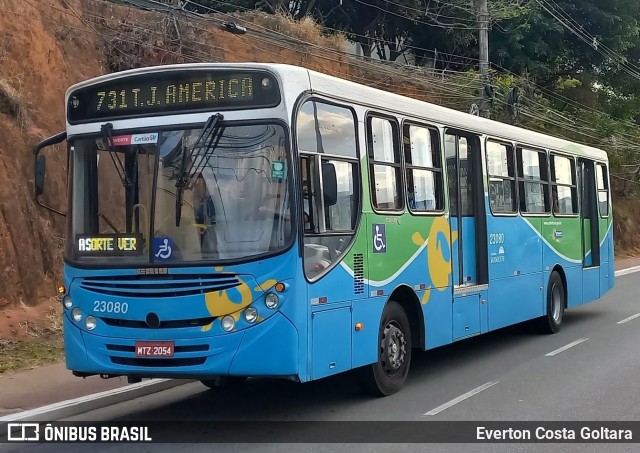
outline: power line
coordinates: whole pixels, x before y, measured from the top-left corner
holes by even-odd
[[[567,22],[566,16],[573,20],[566,12],[559,7],[557,10],[544,0],[535,0],[540,6],[569,31],[591,47],[600,55],[608,59],[616,61],[624,71],[636,79],[640,80],[640,68],[630,64],[636,69],[632,69],[627,66],[627,60],[603,44],[599,43],[595,37],[583,29],[578,30]],[[563,17],[562,14],[566,15]]]
[[[428,23],[414,18],[410,18],[405,15],[388,10],[384,9],[377,5],[368,4],[361,0],[352,0],[358,3],[372,8],[377,9],[386,13],[412,21],[418,23],[438,28],[451,29],[478,30],[480,27],[473,27],[465,25],[457,25],[453,24],[449,25]]]
[[[429,81],[430,83],[430,89],[420,90],[416,87],[416,92],[430,95],[429,98],[433,99],[434,89],[435,88],[441,92],[446,93],[450,95],[447,100],[447,103],[450,104],[451,98],[455,96],[459,101],[456,102],[467,102],[464,100],[473,99],[476,97],[468,94],[461,93],[457,90],[469,88],[469,84],[464,84],[442,80],[434,79]],[[366,71],[366,68],[376,69],[376,72],[381,73],[390,77],[398,76],[397,68],[389,68],[388,65],[378,62],[377,64],[373,64],[373,60],[365,62],[358,60],[357,63],[348,61],[332,59],[307,51],[303,51],[299,49],[293,49],[278,42],[279,47],[284,48],[302,53],[311,53],[316,57],[330,60],[342,64],[346,64],[350,67],[354,67],[357,71]],[[376,86],[387,86],[391,88],[390,91],[394,91],[395,85],[378,80],[371,79],[365,76],[359,76],[354,73],[347,73],[342,76],[353,79],[360,80],[367,84],[372,84]],[[537,114],[530,112],[522,112],[524,113],[546,123],[554,124],[555,126],[564,128],[565,130],[575,132],[576,124],[562,124],[556,121],[554,122],[547,118],[536,116]],[[416,81],[416,83],[424,84],[425,81],[414,76],[413,77],[403,74],[407,79]],[[104,39],[109,39],[113,37],[105,35],[94,29],[93,28],[93,33],[99,35]],[[333,53],[349,57],[348,53],[342,51],[332,50]],[[208,33],[211,32],[206,29],[192,25],[191,26],[196,30],[204,31]],[[152,34],[159,32],[142,27],[137,27]],[[585,134],[585,137],[595,140],[601,140],[602,137],[599,138],[594,136]],[[138,44],[156,48],[158,47],[149,43],[141,42]],[[199,45],[219,50],[221,48],[200,43]],[[304,41],[297,38],[293,38],[294,42],[304,43]],[[95,18],[109,19],[107,17],[96,15]],[[84,25],[91,29],[91,27],[80,18],[80,19]],[[197,61],[202,61],[204,60],[191,57],[192,60]],[[327,49],[319,45],[315,44],[316,47],[320,47],[326,51]],[[173,53],[178,53],[165,49],[161,50]],[[189,59],[186,55],[178,54],[185,58]],[[78,17],[78,13],[74,10],[76,17]],[[364,62],[365,70],[361,67]],[[59,11],[69,13],[66,11],[59,9]],[[417,68],[411,68],[413,72]],[[264,29],[268,30],[264,27],[258,26]],[[186,48],[189,49],[189,47],[182,45]],[[442,99],[438,100],[441,104]],[[165,14],[172,14],[168,12]],[[272,34],[274,32],[269,30]],[[33,4],[29,3],[30,4],[35,7]],[[66,26],[68,25],[62,24],[60,24]],[[127,24],[131,26],[133,24]],[[281,34],[283,33],[277,32],[275,32]],[[247,23],[251,22],[245,21]]]

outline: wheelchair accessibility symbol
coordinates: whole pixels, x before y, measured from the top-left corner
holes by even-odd
[[[386,253],[387,248],[386,243],[386,232],[384,224],[372,224],[373,244],[373,253]]]
[[[154,238],[154,255],[156,259],[163,260],[168,260],[172,257],[173,251],[173,242],[168,238]]]

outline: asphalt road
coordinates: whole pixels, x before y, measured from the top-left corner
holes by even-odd
[[[354,380],[348,374],[306,384],[269,379],[251,380],[239,388],[209,390],[198,383],[192,383],[149,396],[83,414],[68,420],[101,421],[145,421],[168,420],[207,421],[466,421],[627,421],[640,420],[640,316],[621,323],[640,312],[640,288],[637,273],[617,278],[615,288],[601,300],[566,312],[562,331],[555,335],[534,334],[522,324],[431,351],[414,354],[407,386],[400,392],[390,397],[374,399],[362,394]],[[629,452],[640,451],[640,444],[428,444],[320,444],[216,444],[215,451],[254,451],[258,452],[307,451],[361,451],[534,452]],[[212,451],[212,445],[184,444],[166,444],[126,445],[120,444],[68,445],[29,445],[29,451],[112,452],[127,450],[161,452],[190,451]],[[25,447],[3,445],[0,451],[27,451]],[[286,429],[295,432],[297,424],[287,424]],[[300,429],[308,429],[310,425],[300,424]],[[385,429],[379,423],[374,429]]]

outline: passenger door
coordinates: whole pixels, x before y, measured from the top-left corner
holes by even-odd
[[[445,151],[450,207],[449,220],[452,237],[453,317],[453,338],[458,339],[477,334],[481,332],[481,304],[485,313],[487,306],[480,301],[486,301],[487,268],[486,217],[484,198],[482,165],[479,138],[471,134],[448,130],[445,136]]]
[[[579,176],[581,199],[581,208],[583,279],[583,302],[593,300],[599,297],[600,293],[600,277],[599,273],[600,259],[599,234],[599,218],[597,201],[596,196],[596,187],[595,166],[593,161],[583,159],[579,159]]]

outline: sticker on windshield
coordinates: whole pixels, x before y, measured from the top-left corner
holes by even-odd
[[[285,162],[283,161],[275,161],[273,162],[272,163],[272,173],[271,175],[272,179],[283,179],[285,174]]]
[[[135,134],[131,135],[131,144],[154,144],[158,142],[158,133],[149,133],[145,134]]]
[[[113,136],[112,141],[114,147],[125,146],[136,144],[154,144],[158,142],[159,133],[147,133],[145,134],[133,134]],[[106,150],[106,147],[103,139],[98,139],[97,141],[99,149]]]
[[[153,245],[154,255],[156,259],[165,261],[171,259],[173,255],[174,245],[173,241],[169,238],[165,237],[157,237],[153,239]]]

